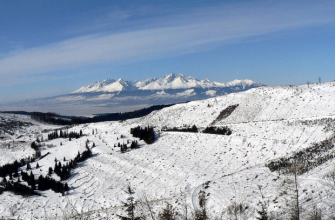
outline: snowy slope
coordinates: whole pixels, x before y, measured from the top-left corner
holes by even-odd
[[[121,204],[127,197],[123,190],[129,182],[136,190],[136,199],[140,199],[142,194],[146,193],[156,213],[168,202],[179,208],[185,196],[190,209],[198,208],[198,195],[201,189],[206,191],[209,213],[213,219],[231,219],[228,209],[234,202],[246,204],[249,208],[238,219],[255,219],[258,202],[269,200],[269,211],[275,213],[279,219],[288,219],[289,190],[282,188],[283,182],[289,176],[270,171],[266,164],[275,159],[291,155],[300,150],[305,149],[334,135],[335,127],[335,81],[319,85],[310,85],[279,87],[264,87],[204,100],[175,105],[152,113],[146,117],[119,122],[96,123],[74,126],[68,130],[78,132],[81,128],[85,136],[76,140],[58,139],[47,141],[42,153],[51,152],[48,156],[37,162],[43,167],[33,170],[35,175],[46,174],[49,166],[53,166],[55,158],[73,158],[77,152],[83,150],[87,139],[96,145],[92,150],[94,155],[75,169],[67,182],[71,189],[68,195],[62,196],[51,191],[41,192],[45,195],[26,198],[13,194],[8,200],[9,192],[0,195],[0,215],[9,217],[13,206],[17,207],[13,216],[23,218],[44,219],[48,218],[56,219],[76,208],[77,212],[91,214],[90,219],[101,219],[107,212],[111,219],[117,219],[114,213],[122,213]],[[323,209],[323,219],[334,219],[334,213],[332,207],[335,190],[330,174],[333,169],[333,160],[329,161],[298,177],[300,197],[302,209],[302,219],[306,219],[314,204]],[[194,124],[201,129],[209,125],[220,126],[228,126],[232,131],[231,136],[197,133],[167,132],[160,130],[165,127],[186,127]],[[157,141],[149,146],[131,135],[128,130],[138,125],[145,126],[155,126]],[[139,141],[141,148],[122,154],[115,144],[135,139]],[[228,107],[234,105],[238,106],[231,112],[222,114]],[[32,139],[23,136],[27,142]],[[33,130],[34,126],[26,130]],[[187,91],[192,94],[192,89]],[[49,128],[53,126],[44,125]]]

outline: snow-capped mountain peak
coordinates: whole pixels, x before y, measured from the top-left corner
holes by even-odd
[[[82,87],[72,93],[98,92],[116,92],[120,91],[149,90],[179,89],[202,88],[214,88],[235,87],[239,87],[243,88],[248,87],[262,86],[262,84],[251,80],[235,80],[227,83],[223,83],[212,81],[207,78],[199,80],[191,76],[187,77],[182,74],[176,74],[172,73],[159,78],[150,78],[143,81],[129,81],[121,79],[121,78],[116,81],[112,79],[108,79],[101,81],[103,82],[98,81],[90,85]]]
[[[240,87],[244,88],[248,86],[262,86],[262,84],[257,82],[255,82],[251,80],[247,79],[239,80],[235,79],[237,80],[234,80],[230,82],[227,83],[227,86],[231,87],[232,86],[242,86]]]

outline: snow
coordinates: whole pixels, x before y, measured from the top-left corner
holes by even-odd
[[[208,90],[207,92],[206,90],[206,95],[213,96],[217,95],[216,94],[216,91],[214,90]]]
[[[98,81],[90,85],[81,87],[81,88],[73,92],[74,93],[91,92],[97,91],[101,88],[105,86],[115,82],[116,81],[111,79],[107,79],[103,81],[102,82]]]
[[[249,86],[255,85],[258,86],[262,86],[262,84],[260,83],[258,83],[248,79],[240,80],[236,80],[238,79],[234,80],[230,82],[227,83],[227,86],[242,86],[242,88],[246,88],[244,87]]]
[[[262,84],[248,80],[235,80],[226,84],[218,82],[214,82],[208,79],[202,80],[198,80],[190,76],[186,77],[182,74],[177,75],[172,73],[159,78],[150,78],[141,82],[142,81],[127,81],[122,79],[116,80],[107,79],[102,82],[98,81],[90,85],[81,87],[81,88],[71,93],[73,94],[75,93],[98,92],[114,92],[128,90],[134,91],[135,90],[152,90],[175,89],[202,88],[223,87],[240,86],[244,88],[247,86],[261,86]]]
[[[288,195],[282,193],[282,183],[287,176],[272,172],[265,166],[268,162],[297,152],[334,135],[335,107],[335,82],[295,86],[261,87],[242,92],[175,105],[152,113],[144,117],[120,122],[107,122],[86,124],[70,127],[69,131],[83,131],[84,137],[72,140],[60,139],[45,142],[47,146],[42,149],[42,153],[51,152],[48,156],[38,161],[41,169],[33,169],[34,175],[46,174],[49,166],[53,167],[55,157],[60,160],[73,158],[79,151],[83,151],[87,140],[97,146],[92,149],[94,156],[82,163],[74,170],[67,182],[71,189],[68,195],[62,196],[51,191],[43,192],[43,196],[37,196],[25,198],[6,192],[0,195],[0,215],[10,217],[10,208],[16,203],[18,208],[13,216],[28,219],[46,219],[46,214],[51,218],[60,219],[64,210],[73,204],[79,212],[94,211],[97,215],[91,219],[99,219],[98,214],[103,215],[107,209],[109,213],[122,213],[121,202],[127,198],[123,190],[129,182],[135,188],[137,200],[144,191],[157,211],[168,202],[175,205],[182,199],[181,192],[186,196],[187,204],[193,208],[197,208],[198,193],[203,189],[208,195],[208,209],[213,218],[230,219],[226,209],[234,202],[248,204],[248,216],[242,219],[255,219],[255,214],[259,201],[265,199],[270,201],[269,210],[284,218],[288,218],[286,207]],[[298,177],[301,204],[303,212],[301,219],[307,219],[308,212],[314,203],[322,208],[324,219],[332,219],[334,215],[332,207],[335,190],[330,174],[334,169],[334,160],[330,160],[318,167]],[[165,132],[160,130],[164,127],[175,127],[190,126],[194,124],[201,129],[209,125],[229,127],[232,131],[231,136],[197,133]],[[8,137],[18,140],[19,135],[28,143],[35,138],[30,135],[34,132],[41,133],[46,137],[47,133],[43,133],[43,129],[54,129],[60,127],[42,124],[25,117],[17,118],[4,114],[0,115],[13,120],[25,120],[34,124],[19,130],[16,134]],[[131,135],[129,129],[138,125],[145,126],[155,126],[158,140],[149,146]],[[17,148],[17,155],[2,147],[1,160],[7,162],[32,153],[28,144]],[[115,144],[135,140],[139,141],[141,148],[122,154]],[[226,107],[239,104],[231,114],[219,121],[214,121]],[[166,95],[164,91],[159,91],[156,95]],[[259,187],[261,187],[264,199],[260,193]],[[165,80],[172,80],[172,75]],[[192,95],[192,88],[187,93]],[[96,129],[97,133],[91,134]],[[208,183],[208,188],[203,187]]]
[[[189,89],[183,92],[175,94],[178,96],[191,96],[196,95],[196,94],[194,90],[195,89]]]
[[[140,89],[145,90],[160,90],[162,87],[158,82],[154,81],[152,82],[151,82],[148,84],[142,87],[140,87]]]

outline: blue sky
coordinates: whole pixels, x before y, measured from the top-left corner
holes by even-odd
[[[263,0],[251,1],[152,1],[58,0],[49,1],[35,0],[16,0],[0,2],[0,103],[62,94],[73,91],[84,85],[107,78],[133,80],[142,80],[152,77],[159,77],[171,73],[181,73],[201,79],[208,78],[215,81],[226,82],[236,79],[249,79],[269,85],[279,85],[302,84],[307,81],[316,82],[320,76],[323,82],[335,80],[335,1],[292,0],[288,1]]]

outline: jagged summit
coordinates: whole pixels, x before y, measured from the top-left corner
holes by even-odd
[[[202,88],[217,88],[234,87],[238,86],[244,89],[247,86],[262,86],[262,84],[248,79],[242,80],[235,80],[227,83],[223,83],[212,81],[207,78],[202,80],[199,80],[191,76],[187,77],[182,74],[176,74],[172,73],[159,78],[150,78],[146,80],[142,81],[129,81],[121,79],[115,80],[111,79],[107,79],[102,81],[97,81],[90,85],[81,87],[81,88],[73,92],[74,93],[99,92],[113,92],[124,91],[147,90],[153,90],[176,89]]]

